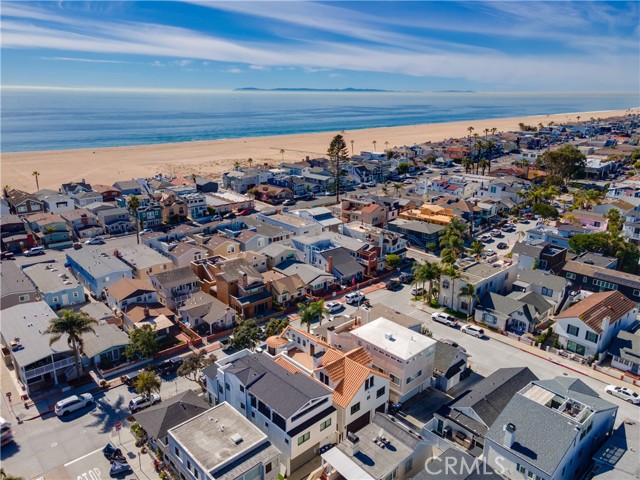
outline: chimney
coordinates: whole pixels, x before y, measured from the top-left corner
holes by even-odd
[[[346,454],[352,457],[357,454],[360,450],[359,445],[359,437],[352,432],[347,432],[347,438],[345,444],[347,450]]]
[[[248,285],[248,276],[247,274],[243,272],[241,278],[242,286],[245,287]]]
[[[148,317],[149,317],[150,312],[148,307],[145,307],[143,311],[145,318]]]
[[[511,448],[515,441],[516,431],[516,427],[513,423],[509,423],[503,427],[504,435],[504,445],[509,448]]]
[[[328,274],[332,274],[333,264],[333,260],[332,256],[329,256],[328,258],[327,271]]]

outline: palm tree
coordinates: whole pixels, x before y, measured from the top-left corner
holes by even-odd
[[[342,159],[348,159],[348,152],[344,138],[342,135],[339,134],[334,136],[327,151],[329,158],[333,160],[335,169],[335,177],[334,177],[336,192],[336,203],[340,203],[340,190],[342,174],[342,169],[340,163]]]
[[[376,149],[377,141],[375,140],[373,140],[372,144],[373,142],[374,151],[376,151]]]
[[[428,262],[416,265],[413,270],[414,277],[413,284],[415,286],[420,286],[424,292],[425,285],[428,280],[427,275],[427,266]],[[417,298],[417,289],[415,294],[413,298]],[[424,299],[424,294],[423,297]]]
[[[354,142],[355,144],[354,140],[351,140],[350,143],[351,143],[352,155],[353,157],[354,153]]]
[[[490,129],[489,128],[485,128],[484,131],[485,135],[485,139],[487,138],[488,134],[490,131]]]
[[[608,221],[607,230],[613,235],[618,235],[621,227],[624,222],[619,210],[613,208],[605,214],[605,219],[606,217]]]
[[[458,296],[461,297],[468,297],[467,310],[467,317],[471,317],[471,310],[473,299],[479,299],[475,292],[475,288],[472,284],[468,283],[463,286],[460,290]]]
[[[397,196],[398,195],[399,197],[399,192],[403,190],[404,189],[404,185],[401,183],[397,182],[392,184],[392,186]]]
[[[234,163],[234,168],[237,172],[238,171],[240,167],[240,163],[237,159]]]
[[[306,324],[307,326],[307,332],[310,332],[310,326],[312,321],[317,317],[322,315],[324,307],[324,302],[321,300],[312,302],[306,303],[300,303],[297,305],[300,318],[301,325]]]
[[[135,195],[131,195],[127,203],[129,209],[133,212],[136,229],[136,235],[138,245],[140,242],[140,237],[139,233],[140,225],[138,215],[138,210],[140,206],[140,202],[139,198]]]
[[[425,262],[424,266],[425,272],[424,274],[425,278],[429,283],[429,288],[428,293],[430,303],[433,298],[434,291],[434,287],[435,283],[439,281],[441,273],[441,268],[437,263],[433,262]]]
[[[491,131],[492,135],[494,135],[494,137],[497,131],[497,129],[498,128],[494,127],[490,129],[492,130]]]
[[[470,253],[475,256],[476,260],[478,260],[481,256],[484,251],[484,244],[479,241],[475,241],[471,244],[471,248],[469,250]]]
[[[82,337],[86,334],[91,333],[95,334],[94,326],[99,324],[96,320],[89,315],[83,312],[75,312],[71,310],[62,310],[59,317],[52,318],[47,329],[43,333],[51,336],[48,343],[52,345],[66,335],[68,344],[74,352],[74,359],[77,376],[80,377],[82,373],[82,366],[80,360],[80,355],[83,349],[84,341]]]
[[[388,194],[389,186],[389,182],[386,182],[382,185],[381,189],[386,196]]]
[[[247,162],[249,166],[249,168],[251,168],[253,161],[253,159],[251,158],[249,158],[248,157]]]
[[[464,157],[461,162],[461,164],[464,168],[465,169],[465,173],[469,173],[469,170],[472,169],[473,165],[473,162],[470,157]]]
[[[135,388],[138,393],[147,397],[147,398],[151,398],[152,393],[159,393],[161,386],[161,381],[156,374],[152,371],[145,370],[140,373],[137,378],[135,382]]]
[[[32,176],[35,177],[36,185],[38,191],[39,189],[39,180],[40,172],[37,171],[37,170],[32,172]]]
[[[488,166],[490,169],[490,163],[487,159],[483,159],[478,162],[478,168],[482,169],[482,175],[484,175],[487,168]]]
[[[388,150],[389,142],[387,141],[385,141],[385,151]]]
[[[469,133],[468,139],[469,138],[470,140],[472,132],[474,131],[474,127],[473,126],[469,126],[467,129],[467,130]]]
[[[280,151],[282,158],[283,163],[284,161],[284,157],[285,149],[280,149]]]
[[[445,228],[445,229],[440,239],[440,245],[443,249],[441,252],[441,260],[443,264],[452,265],[461,256],[464,249],[464,239],[467,234],[467,226],[459,219],[454,217]]]

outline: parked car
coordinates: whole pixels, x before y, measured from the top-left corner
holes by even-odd
[[[357,188],[360,189],[366,189],[367,187],[367,185],[363,183],[361,184],[359,184]]]
[[[474,336],[478,338],[483,338],[484,336],[484,330],[481,328],[474,325],[466,325],[461,328],[461,332]]]
[[[141,235],[152,233],[153,233],[153,229],[146,228],[142,230],[138,233]]]
[[[404,272],[400,274],[399,279],[400,282],[405,284],[409,284],[413,281],[414,277],[415,276],[411,273]]]
[[[490,231],[490,235],[493,237],[501,237],[503,236],[503,232],[501,230],[497,229],[494,229]]]
[[[148,407],[160,403],[161,399],[160,395],[156,393],[152,393],[150,397],[146,395],[140,395],[132,399],[129,403],[129,408],[132,414],[134,413]]]
[[[161,375],[169,375],[177,371],[184,362],[183,358],[177,357],[178,358],[173,358],[163,362],[156,367],[156,371]]]
[[[329,313],[334,313],[338,311],[343,308],[342,304],[338,302],[328,302],[324,304],[324,309]]]
[[[88,240],[84,242],[86,246],[87,245],[102,245],[106,243],[104,239],[100,237],[95,237],[93,238]]]
[[[414,296],[423,295],[425,292],[424,288],[416,286],[411,289],[411,295]]]
[[[605,387],[605,392],[609,394],[620,398],[630,403],[635,404],[640,404],[640,396],[634,391],[626,387],[621,387],[613,385],[609,385]]]
[[[281,203],[285,206],[292,206],[296,204],[296,201],[292,199],[288,199]]]
[[[232,212],[229,212],[223,216],[223,219],[234,219],[236,218],[236,214]]]
[[[529,220],[525,218],[522,218],[518,220],[518,223],[523,224],[529,224],[530,222]]]
[[[141,372],[143,370],[139,371],[138,371],[127,374],[120,377],[121,382],[128,386],[133,386],[137,378]]]
[[[239,216],[247,216],[251,214],[251,211],[248,209],[244,209],[237,212],[238,217]]]
[[[505,243],[505,242],[501,242],[497,244],[497,248],[500,249],[506,249],[508,248],[508,244]]]
[[[478,240],[485,243],[492,242],[493,240],[494,239],[490,236],[491,235],[485,234],[478,236]]]
[[[362,292],[358,291],[353,292],[349,293],[345,296],[345,302],[350,305],[355,303],[358,304],[365,300],[365,296]]]
[[[45,251],[44,247],[40,246],[39,246],[26,250],[23,254],[28,257],[39,255],[44,255]]]
[[[223,217],[220,215],[215,215],[212,217],[212,221],[219,221],[223,220]]]
[[[55,404],[54,411],[57,416],[64,416],[68,414],[83,408],[94,403],[94,399],[91,393],[84,393],[80,395],[73,395],[64,399],[59,401]]]
[[[458,325],[458,321],[452,316],[446,313],[442,312],[436,312],[432,314],[432,320],[436,322],[444,324],[451,327],[455,327]]]
[[[386,289],[391,291],[395,291],[401,289],[402,287],[402,283],[397,280],[392,279],[386,283]]]
[[[377,185],[376,182],[372,181],[370,182],[368,182],[367,185],[369,187],[375,187]]]
[[[1,256],[0,258],[3,260],[11,260],[15,259],[14,253],[9,251],[3,251],[1,252]]]

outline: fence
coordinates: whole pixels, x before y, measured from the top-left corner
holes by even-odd
[[[601,366],[594,363],[591,367],[595,370],[611,377],[616,378],[626,383],[629,383],[635,386],[640,386],[640,379],[627,373],[623,372],[615,371],[618,375],[614,375],[611,369],[606,367]]]

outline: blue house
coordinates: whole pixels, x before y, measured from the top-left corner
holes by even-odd
[[[53,310],[57,310],[79,304],[85,302],[85,296],[83,287],[79,283],[63,266],[55,262],[51,263],[40,263],[24,268],[24,272],[35,286],[41,297]]]
[[[133,278],[132,269],[104,247],[86,247],[82,249],[67,252],[67,264],[80,283],[90,290],[93,295],[100,298],[104,294],[104,289],[122,278]]]

